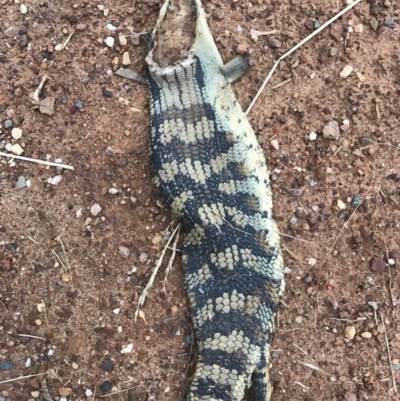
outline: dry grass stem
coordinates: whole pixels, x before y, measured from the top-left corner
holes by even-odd
[[[389,361],[392,378],[393,384],[393,389],[395,393],[397,393],[397,389],[395,377],[393,368],[392,364],[392,360],[390,350],[388,338],[386,329],[383,318],[382,313],[380,313],[381,320],[382,326],[383,324],[385,339],[386,345]]]
[[[178,228],[178,230],[175,236],[175,240],[173,246],[173,248],[169,248],[167,249],[172,249],[172,254],[169,260],[169,262],[165,273],[164,284],[164,291],[166,294],[166,287],[168,275],[169,273],[172,269],[176,254],[177,248],[177,243],[179,239],[179,235],[181,226],[179,223]]]
[[[45,338],[37,336],[26,334],[18,334],[18,336],[23,337],[27,337],[41,340],[46,341],[48,341]]]
[[[59,167],[65,169],[74,170],[74,167],[72,166],[59,163],[52,162],[40,160],[41,159],[35,159],[22,156],[17,156],[17,155],[0,152],[0,156],[6,157],[19,160],[26,161],[43,165],[50,166]]]
[[[110,393],[103,395],[99,396],[102,398],[111,396],[117,394],[124,392],[126,392],[137,387],[138,386],[134,386],[132,387],[128,387],[130,388],[120,390]]]
[[[295,381],[297,382],[294,383],[305,389],[309,390],[310,388],[306,386],[300,382]]]
[[[246,111],[245,115],[248,115],[253,106],[269,81],[273,73],[274,73],[280,62],[294,52],[319,33],[336,20],[355,6],[363,0],[356,0],[351,4],[349,5],[337,14],[332,18],[323,24],[318,29],[314,31],[304,39],[291,49],[283,55],[277,60],[267,76],[253,100]],[[291,16],[290,18],[297,24],[299,24]]]
[[[278,88],[292,81],[292,78],[290,78],[273,87],[272,86],[271,90],[279,89]]]
[[[48,374],[48,372],[43,372],[41,373],[35,374],[23,376],[20,376],[15,378],[9,379],[2,381],[0,381],[0,384],[9,383],[9,382],[13,382],[26,379],[29,378],[41,376]]]

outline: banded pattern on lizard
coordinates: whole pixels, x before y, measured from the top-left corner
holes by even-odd
[[[184,236],[183,255],[184,277],[198,348],[198,360],[193,380],[185,397],[186,401],[240,401],[249,387],[254,386],[255,401],[269,401],[271,391],[268,377],[269,347],[273,331],[274,317],[284,285],[278,230],[272,216],[272,203],[268,172],[263,152],[247,119],[236,99],[230,84],[242,75],[247,66],[244,58],[237,58],[224,65],[207,24],[205,12],[200,0],[195,0],[197,16],[194,42],[186,58],[174,66],[160,67],[154,60],[153,55],[161,25],[170,4],[167,0],[160,11],[160,16],[152,35],[154,46],[147,55],[147,78],[150,90],[151,130],[151,160],[155,184],[162,201],[182,224]]]

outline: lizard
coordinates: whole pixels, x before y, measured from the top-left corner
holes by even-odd
[[[187,292],[198,351],[197,362],[192,380],[184,401],[241,401],[248,389],[252,387],[255,401],[268,401],[272,390],[269,378],[269,349],[274,329],[274,318],[284,287],[283,266],[278,229],[272,215],[272,197],[268,171],[263,151],[247,118],[236,98],[231,86],[247,69],[247,59],[239,56],[224,64],[213,38],[201,0],[194,0],[196,15],[194,41],[184,58],[173,65],[161,66],[154,58],[161,27],[172,0],[166,0],[160,10],[159,18],[151,35],[147,37],[146,78],[149,86],[151,130],[150,141],[150,157],[154,182],[160,199],[182,225],[183,239],[182,255],[185,287]]]

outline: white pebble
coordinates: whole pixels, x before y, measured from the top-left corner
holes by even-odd
[[[88,388],[85,392],[85,394],[87,397],[91,397],[93,394],[91,390],[89,389]]]
[[[318,262],[317,261],[315,258],[309,258],[308,260],[308,264],[313,266],[314,265]]]
[[[97,203],[95,203],[91,206],[90,211],[93,216],[97,216],[102,210],[102,207]]]
[[[116,194],[119,192],[117,188],[110,188],[108,192],[111,194],[115,195]]]
[[[113,31],[117,30],[117,27],[116,27],[110,23],[109,22],[106,26],[106,27],[108,30]]]
[[[32,391],[31,393],[32,397],[37,398],[39,398],[40,394],[40,392],[38,391]]]
[[[28,368],[31,366],[31,358],[28,358],[25,363],[25,367]]]
[[[98,10],[100,11],[104,11],[105,7],[105,6],[100,4],[98,5],[97,6]]]
[[[393,259],[388,259],[388,264],[391,266],[395,265],[395,260]]]
[[[120,308],[115,308],[113,311],[114,314],[117,315],[120,313]]]
[[[21,14],[26,14],[28,10],[26,5],[25,4],[21,4],[20,6],[20,10]]]
[[[48,356],[50,356],[54,355],[55,352],[54,349],[50,349],[48,352]]]
[[[19,144],[15,144],[11,147],[10,151],[16,155],[21,155],[24,151],[20,145]]]
[[[110,36],[108,36],[105,40],[106,45],[111,48],[114,46],[114,42],[115,42],[114,38]]]
[[[309,140],[311,141],[315,141],[317,139],[317,135],[316,133],[312,131],[309,135]]]
[[[22,130],[19,128],[13,128],[11,132],[12,137],[17,140],[21,138],[22,136]]]
[[[47,182],[52,185],[56,185],[62,180],[62,176],[60,175],[56,175],[58,176],[48,178]]]
[[[131,343],[122,347],[121,354],[128,354],[132,352],[133,350],[133,344]]]
[[[340,73],[340,77],[342,78],[346,78],[351,75],[351,74],[353,71],[353,67],[349,65],[348,65],[344,67]]]

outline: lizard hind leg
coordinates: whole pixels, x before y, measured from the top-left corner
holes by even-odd
[[[235,81],[240,78],[247,69],[248,67],[248,61],[246,57],[241,56],[237,56],[222,67],[221,66],[221,71],[224,76],[229,83],[231,83]]]

